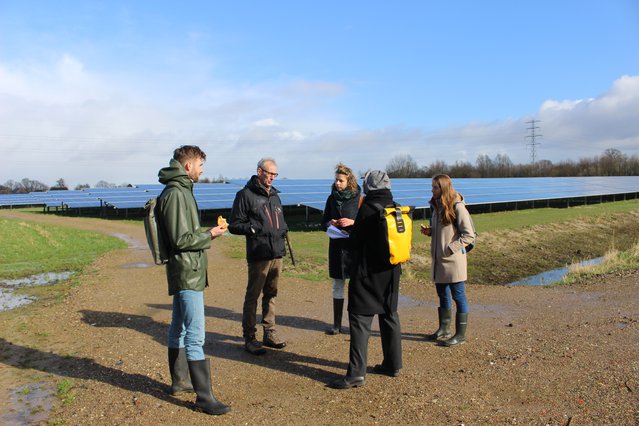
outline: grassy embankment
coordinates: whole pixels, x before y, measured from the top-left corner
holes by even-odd
[[[639,268],[639,200],[633,200],[561,209],[534,209],[474,215],[473,219],[479,234],[477,248],[468,255],[470,283],[502,285],[529,276],[584,260],[607,255],[617,259],[596,269],[594,273],[601,273],[607,269],[611,271]],[[286,275],[312,280],[328,280],[326,264],[327,260],[328,238],[322,231],[310,232],[291,232],[290,236],[294,249],[297,265],[293,268],[287,260],[284,267]],[[414,231],[412,259],[404,268],[403,283],[430,281],[430,258],[429,249],[430,239]],[[228,255],[238,258],[244,257],[244,240],[241,236],[219,239],[219,245]],[[415,221],[415,230],[425,221]]]
[[[104,253],[114,249],[125,248],[127,243],[117,238],[101,234],[64,227],[12,219],[0,219],[0,279],[14,279],[47,272],[80,271],[97,257]],[[19,288],[18,292],[41,296],[46,293],[48,297],[55,297],[60,294],[54,290],[63,290],[64,285],[73,285],[75,279],[71,278],[71,282],[58,285],[52,291],[51,287],[46,287],[47,291],[36,287]]]

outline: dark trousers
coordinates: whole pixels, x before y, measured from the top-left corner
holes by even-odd
[[[371,332],[371,327],[374,315],[368,315],[356,314],[349,312],[350,340],[349,363],[347,374],[349,376],[365,376],[367,365],[368,342]],[[390,313],[378,314],[380,332],[383,354],[383,366],[393,370],[397,370],[402,369],[401,329],[398,312]]]

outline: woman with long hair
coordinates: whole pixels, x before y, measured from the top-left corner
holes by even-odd
[[[468,306],[465,290],[465,282],[467,278],[467,269],[466,248],[475,242],[475,234],[470,215],[463,200],[463,196],[455,190],[449,175],[439,174],[432,177],[432,197],[430,201],[431,216],[430,227],[422,226],[421,233],[431,237],[432,278],[435,283],[440,305],[438,309],[439,327],[436,332],[427,336],[427,340],[438,341],[444,346],[454,346],[464,342],[468,320]],[[456,304],[455,335],[451,337],[452,304],[451,295]]]
[[[344,305],[344,291],[346,279],[349,278],[349,270],[351,269],[352,257],[348,244],[348,235],[352,228],[360,206],[361,191],[356,178],[351,169],[340,162],[335,169],[335,179],[331,189],[331,194],[327,197],[322,223],[325,231],[330,227],[336,228],[341,234],[334,234],[329,243],[328,263],[329,267],[329,275],[333,282],[332,294],[333,302],[333,326],[326,332],[332,336],[343,332],[341,327]]]

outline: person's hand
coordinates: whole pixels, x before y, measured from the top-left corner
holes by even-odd
[[[335,221],[335,226],[341,227],[342,228],[347,227],[353,225],[355,221],[353,219],[347,218],[341,218]]]
[[[211,239],[213,239],[223,235],[225,233],[226,229],[226,227],[222,226],[217,226],[209,229],[208,231],[211,235]]]
[[[420,227],[420,231],[423,235],[430,236],[431,236],[432,230],[431,228],[424,225],[421,225]]]

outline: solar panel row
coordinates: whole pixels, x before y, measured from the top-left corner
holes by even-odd
[[[454,187],[464,195],[467,204],[472,205],[599,196],[633,193],[639,192],[639,176],[628,177],[580,177],[558,178],[503,178],[481,179],[453,179]],[[95,188],[76,191],[53,191],[24,194],[10,194],[0,195],[0,206],[41,205],[58,208],[91,208],[105,207],[117,209],[131,209],[142,208],[149,198],[159,195],[164,186],[160,184],[143,184],[130,188]],[[305,206],[322,210],[332,185],[332,179],[299,180],[295,179],[283,179],[275,182],[275,186],[279,191],[283,204],[287,206]],[[225,184],[194,184],[194,193],[200,210],[221,209],[231,208],[236,192],[245,185],[246,180],[232,180]],[[427,207],[431,196],[431,179],[392,179],[391,184],[395,200],[402,204],[423,208]]]

